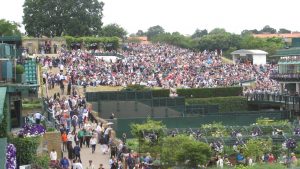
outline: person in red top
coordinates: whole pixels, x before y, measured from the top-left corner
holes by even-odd
[[[275,159],[274,155],[271,153],[270,152],[268,161],[270,164],[274,163]]]
[[[63,151],[66,151],[67,144],[67,140],[68,141],[66,132],[64,132],[61,136],[61,137],[63,144]]]

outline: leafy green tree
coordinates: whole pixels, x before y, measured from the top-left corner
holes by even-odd
[[[26,31],[29,36],[39,36],[43,35],[50,36],[57,36],[66,35],[77,36],[96,35],[100,31],[102,24],[102,12],[104,3],[97,0],[53,0],[49,1],[43,0],[25,0],[23,7],[24,16],[23,17],[23,22]]]
[[[127,34],[127,33],[124,28],[123,29],[120,25],[113,23],[115,24],[110,24],[103,26],[103,27],[100,32],[100,36],[107,37],[113,37],[115,36],[120,38],[124,38]]]
[[[205,28],[204,30],[196,29],[192,36],[191,36],[193,39],[198,38],[204,37],[203,36],[208,34],[208,32]]]
[[[259,34],[259,31],[256,29],[252,29],[254,30],[244,30],[241,32],[241,36],[245,36],[255,34]]]
[[[4,19],[0,19],[0,36],[3,36],[1,35],[6,36],[17,35],[21,35],[19,28],[21,26],[15,22],[11,22]]]
[[[172,34],[170,33],[164,33],[154,36],[152,39],[153,42],[161,42],[177,46],[179,47],[192,49],[194,48],[196,44],[194,40],[192,38],[182,35],[178,32],[173,32]]]
[[[257,161],[265,154],[263,153],[270,153],[272,149],[272,140],[270,139],[266,140],[262,139],[252,139],[248,140],[244,149],[243,150],[243,154],[247,157],[251,157]]]
[[[210,35],[215,34],[227,34],[226,30],[223,28],[216,28],[212,30],[209,32]]]
[[[208,144],[202,142],[196,141],[188,141],[190,142],[186,142],[182,143],[182,149],[176,153],[176,157],[177,161],[181,163],[181,164],[185,164],[187,161],[187,165],[190,167],[197,167],[200,163],[200,165],[204,165],[207,163],[211,156],[211,150]]]
[[[285,29],[286,28],[283,28],[279,29],[278,33],[283,33],[281,34],[287,33],[291,33],[291,30]]]
[[[188,136],[183,135],[179,135],[175,137],[173,137],[169,136],[163,139],[161,159],[165,164],[167,166],[173,166],[178,162],[177,159],[177,153],[178,155],[183,148],[184,150],[183,143],[188,143],[196,141],[192,138]],[[173,148],[176,147],[176,149]]]
[[[277,33],[277,30],[276,29],[271,27],[268,25],[266,25],[261,31],[260,29],[260,33],[269,33],[273,34]]]
[[[137,31],[136,36],[145,36],[145,32],[144,34],[143,30],[138,30],[138,33]]]
[[[154,132],[158,134],[158,138],[160,138],[164,135],[164,131],[166,128],[166,126],[160,121],[156,121],[149,118],[148,118],[146,122],[142,124],[131,124],[131,132],[134,137],[139,139],[143,139],[143,132]]]
[[[164,27],[162,27],[158,25],[154,26],[153,26],[148,29],[147,33],[146,33],[149,40],[150,40],[154,37],[160,34],[163,34],[165,32],[163,28]]]

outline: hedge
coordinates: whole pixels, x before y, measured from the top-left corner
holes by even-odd
[[[119,46],[119,40],[121,40],[117,37],[76,37],[68,36],[64,36],[65,40],[66,38],[66,43],[69,45],[73,43],[82,43],[88,45],[95,43],[99,44],[113,44],[113,46],[116,50]]]
[[[200,98],[190,99],[186,99],[186,104],[193,105],[193,104],[208,105],[219,105],[219,112],[223,112],[242,111],[247,111],[248,107],[246,98],[242,96],[233,96],[229,97],[223,97],[205,98]]]
[[[9,141],[7,142],[14,144],[17,150],[17,164],[19,165],[23,165],[30,164],[35,160],[36,156],[36,152],[38,147],[40,143],[41,138],[39,137],[24,137],[26,138],[12,137],[13,136],[9,137]]]
[[[237,96],[241,96],[243,91],[242,87],[224,87],[220,88],[200,88],[182,89],[177,89],[177,94],[186,98],[201,98],[218,97]]]
[[[155,97],[169,97],[170,91],[169,89],[155,89],[153,90],[152,91],[152,96]]]

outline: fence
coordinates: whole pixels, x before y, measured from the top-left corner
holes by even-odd
[[[238,126],[244,126],[249,125],[255,123],[258,118],[267,118],[271,119],[276,120],[286,119],[290,117],[290,113],[287,111],[248,111],[246,112],[238,112],[222,113],[218,113],[203,115],[196,117],[180,117],[158,118],[152,118],[155,120],[161,121],[165,124],[167,128],[199,128],[203,124],[207,124],[215,122],[222,122],[223,125]],[[122,133],[127,133],[130,137],[130,124],[135,123],[142,123],[146,122],[147,118],[125,118],[121,119],[116,119],[114,122],[115,129],[119,137],[121,137]]]

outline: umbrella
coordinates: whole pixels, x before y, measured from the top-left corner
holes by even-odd
[[[112,122],[108,122],[107,125],[111,125],[115,123]]]

